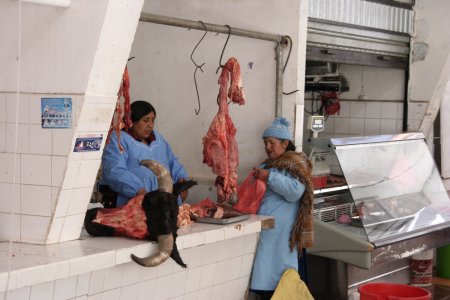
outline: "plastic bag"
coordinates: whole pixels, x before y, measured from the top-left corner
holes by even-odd
[[[232,207],[245,214],[256,214],[258,211],[261,202],[266,190],[266,183],[261,180],[253,178],[253,173],[251,172],[242,183],[242,184],[238,186],[238,203]]]
[[[340,106],[339,97],[337,93],[335,92],[328,92],[326,93],[321,95],[322,105],[325,111],[324,110],[324,115],[327,116],[332,115],[337,113],[339,116],[340,110]]]
[[[281,278],[271,299],[272,300],[294,299],[305,300],[314,300],[314,299],[305,283],[300,277],[298,273],[295,269],[290,268],[285,270]]]

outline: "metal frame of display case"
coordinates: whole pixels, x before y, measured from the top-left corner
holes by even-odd
[[[346,299],[362,284],[372,281],[385,281],[403,283],[409,283],[409,261],[411,256],[427,250],[450,244],[450,202],[422,133],[408,133],[402,134],[329,139],[323,138],[309,139],[308,144],[311,157],[315,153],[335,155],[346,184],[340,186],[315,190],[315,244],[313,248],[308,249],[308,284],[315,299]],[[351,224],[344,225],[337,223],[337,219],[343,212],[353,217]],[[367,218],[362,218],[362,211],[357,208],[362,203],[368,206]],[[370,161],[372,153],[380,156],[378,164]],[[352,222],[358,217],[361,222],[358,226]],[[415,186],[407,182],[415,178]],[[378,227],[378,233],[372,229]],[[397,207],[391,204],[400,203]]]

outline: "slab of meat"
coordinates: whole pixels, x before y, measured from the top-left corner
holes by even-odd
[[[142,203],[144,198],[144,194],[139,196],[136,196],[130,200],[123,206],[119,208],[108,208],[102,209],[97,212],[97,217],[92,221],[94,222],[114,228],[117,235],[131,237],[139,239],[144,239],[148,236],[147,223],[146,224],[147,219],[144,211],[142,208]]]
[[[184,226],[188,226],[194,223],[195,222],[191,220],[190,215],[190,205],[186,203],[183,203],[179,208],[179,212],[177,218],[177,226],[181,227]]]
[[[207,218],[226,219],[242,215],[244,214],[228,205],[215,203],[208,198],[207,198],[195,204],[191,205],[190,210],[193,219],[200,218]]]
[[[214,213],[215,214],[217,209],[215,203],[211,200],[209,198],[205,198],[205,199],[197,203],[190,206],[190,212],[192,216],[192,217],[196,218],[201,217],[214,217]]]
[[[233,102],[241,105],[245,103],[244,93],[242,87],[242,82],[240,74],[240,69],[238,61],[232,57],[227,62],[224,66],[218,81],[220,85],[218,98],[219,110],[212,122],[206,135],[203,139],[203,162],[212,168],[213,173],[217,175],[215,184],[217,188],[217,199],[218,203],[227,203],[232,204],[236,202],[237,180],[237,168],[239,163],[237,143],[235,139],[236,129],[229,115],[227,97]],[[228,90],[228,83],[231,76],[231,82]]]
[[[114,130],[117,134],[118,140],[118,146],[121,153],[122,153],[123,149],[120,142],[120,136],[122,129],[128,130],[132,125],[131,116],[130,97],[129,93],[130,85],[130,79],[128,70],[126,65],[125,69],[123,74],[121,83],[118,94],[118,97],[116,101],[116,106],[114,114],[110,126],[107,136],[106,144],[109,144],[111,135]],[[124,97],[123,103],[124,107],[122,110],[121,103],[121,97]]]

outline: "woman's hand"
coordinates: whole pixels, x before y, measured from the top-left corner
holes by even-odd
[[[269,170],[256,167],[254,168],[253,169],[253,177],[257,179],[261,180],[265,182],[267,182],[267,180],[269,176]]]
[[[183,203],[187,198],[188,196],[188,190],[186,190],[182,192],[181,191],[180,196]],[[186,180],[182,178],[177,181],[179,182],[183,182]]]

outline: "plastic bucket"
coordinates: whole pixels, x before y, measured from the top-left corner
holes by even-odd
[[[431,293],[423,288],[401,284],[381,283],[366,283],[368,284],[361,285],[358,289],[360,296],[360,300],[427,300],[431,299]]]

